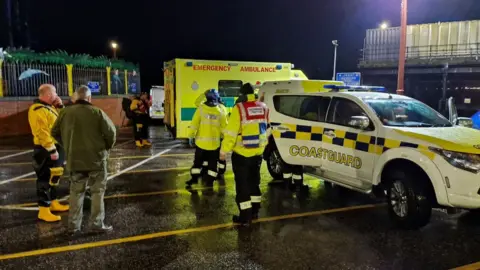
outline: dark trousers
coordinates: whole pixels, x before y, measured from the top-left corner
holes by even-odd
[[[218,175],[224,175],[226,171],[226,160],[223,160],[223,161],[219,159],[217,163],[218,173]],[[203,164],[203,168],[202,175],[203,173],[208,171],[208,161],[204,160],[202,166]],[[218,157],[219,156],[220,150],[220,148],[217,149],[218,153]]]
[[[136,114],[133,118],[133,127],[135,140],[138,141],[144,140],[148,139],[148,135],[149,117],[147,114]]]
[[[33,153],[33,167],[37,177],[36,185],[37,189],[38,205],[41,207],[49,207],[52,200],[57,200],[57,194],[56,187],[50,185],[50,169],[56,167],[64,167],[65,155],[64,151],[59,145],[55,145],[59,154],[59,159],[54,161],[50,159],[50,153],[46,149],[41,146],[35,145]]]
[[[236,201],[240,211],[240,218],[244,220],[246,219],[250,219],[252,214],[256,216],[260,207],[261,197],[261,192],[259,187],[260,183],[260,171],[262,160],[262,156],[246,157],[240,155],[234,152],[231,157],[236,187]]]
[[[284,181],[288,183],[292,183],[292,179],[294,184],[296,185],[303,185],[303,167],[299,165],[291,165],[284,163],[283,173],[283,177]]]
[[[218,177],[217,166],[217,162],[219,158],[219,151],[215,150],[207,150],[201,149],[197,145],[194,158],[194,163],[191,169],[191,173],[192,179],[190,180],[194,183],[198,183],[198,179],[202,174],[202,169],[204,161],[206,161],[208,165],[206,166],[207,171],[203,173],[205,179],[203,179],[207,186],[212,186],[214,181]]]

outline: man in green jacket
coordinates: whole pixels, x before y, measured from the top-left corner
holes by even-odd
[[[100,109],[91,104],[91,92],[87,86],[81,86],[76,90],[77,98],[76,102],[62,110],[52,129],[52,135],[64,148],[67,162],[66,169],[70,175],[70,209],[68,226],[70,233],[75,234],[80,232],[82,223],[84,198],[87,185],[90,187],[91,195],[91,230],[95,232],[107,232],[112,230],[112,226],[108,226],[104,224],[105,211],[104,206],[104,194],[106,189],[107,179],[107,161],[109,154],[109,150],[114,146],[116,138],[116,130],[114,125],[107,115]]]

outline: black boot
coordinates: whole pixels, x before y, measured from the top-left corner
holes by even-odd
[[[191,185],[198,184],[198,179],[194,180],[196,179],[192,179],[186,182],[186,184],[187,187],[190,187]]]
[[[260,203],[252,203],[252,220],[254,220],[258,219],[259,211],[260,207]]]
[[[240,211],[240,215],[234,215],[232,219],[232,220],[234,223],[238,223],[242,226],[244,227],[248,227],[251,225],[252,219],[252,209],[250,208],[248,209],[242,210]]]

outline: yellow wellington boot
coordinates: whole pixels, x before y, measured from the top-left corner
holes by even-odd
[[[52,201],[50,207],[50,211],[57,212],[64,212],[69,210],[69,205],[67,205],[59,204],[61,203],[57,200],[53,200],[55,201]]]
[[[48,222],[53,222],[60,221],[61,219],[61,217],[52,214],[49,207],[39,207],[39,211],[38,216],[39,219]]]
[[[142,140],[143,147],[144,146],[151,146],[151,143],[147,140]]]
[[[136,142],[136,146],[138,147],[142,147],[143,146],[141,141],[137,140]]]

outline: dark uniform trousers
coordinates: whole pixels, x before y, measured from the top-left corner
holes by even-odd
[[[294,184],[298,187],[304,186],[303,185],[303,167],[299,165],[291,165],[284,163],[283,174],[283,178],[285,182],[285,184],[289,185],[292,184],[292,179]]]
[[[148,114],[135,114],[133,118],[133,122],[134,136],[136,141],[140,141],[148,139],[148,132],[149,118]]]
[[[255,219],[258,215],[258,212],[260,208],[260,201],[261,193],[259,185],[260,185],[260,172],[262,160],[262,156],[245,157],[234,152],[231,157],[233,170],[235,178],[236,192],[236,202],[240,211],[240,219],[245,221],[250,220],[253,216]],[[247,204],[243,205],[241,204],[247,202],[251,202],[251,208]]]
[[[205,160],[207,163],[206,171],[203,172],[204,179],[204,183],[208,186],[213,186],[213,181],[217,178],[218,174],[217,167],[217,162],[219,158],[219,150],[207,150],[201,149],[197,145],[194,158],[194,163],[191,169],[191,177],[192,175],[191,183],[198,184],[198,179],[202,174],[202,168]]]
[[[37,189],[38,205],[41,207],[49,207],[52,200],[57,200],[57,194],[56,187],[50,185],[50,180],[51,174],[50,169],[57,167],[64,167],[65,155],[63,148],[59,145],[55,145],[58,152],[59,156],[58,160],[51,160],[50,154],[46,149],[39,145],[35,145],[33,151],[33,167],[37,177],[37,181],[36,185]]]

